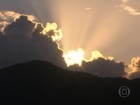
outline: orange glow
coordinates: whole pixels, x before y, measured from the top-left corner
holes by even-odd
[[[140,57],[134,57],[131,59],[131,63],[127,66],[129,67],[125,69],[127,70],[125,70],[127,74],[126,77],[130,79],[130,76],[134,73],[140,72],[139,66],[140,58]]]
[[[86,59],[84,55],[85,53],[86,52],[82,49],[80,47],[77,51],[73,50],[68,51],[68,53],[63,55],[64,58],[66,63],[67,63],[67,66],[70,66],[76,64],[80,66],[82,65],[82,61],[84,61],[89,62],[99,58],[103,58],[111,60],[115,59],[112,57],[105,57],[98,51],[94,51],[93,50],[92,55],[90,59]]]
[[[92,58],[91,56],[90,60],[87,61],[91,61],[95,59],[99,59],[97,58],[102,57],[104,56],[98,51],[93,51],[92,54]]]
[[[74,65],[74,64],[78,64],[80,67],[82,64],[83,59],[84,61],[84,50],[80,49],[76,50],[78,51],[71,50],[73,51],[70,51],[66,54],[63,55],[64,58],[66,63],[67,63],[67,66]]]
[[[49,35],[52,39],[53,41],[57,41],[61,40],[63,36],[62,31],[61,29],[57,29],[58,27],[56,23],[47,23],[47,25],[46,26],[42,32],[44,35]]]
[[[111,43],[115,44],[113,43],[118,40],[120,36],[118,34],[119,30],[121,30],[123,26],[124,22],[124,20],[118,12],[114,14],[114,12],[116,8],[114,6],[113,8],[115,9],[108,10],[108,7],[104,7],[104,5],[100,4],[100,6],[106,9],[101,9],[100,10],[99,5],[90,5],[93,4],[93,0],[79,2],[79,0],[74,1],[74,5],[71,1],[62,0],[58,0],[60,1],[55,4],[56,3],[52,3],[52,9],[51,7],[53,19],[57,22],[59,23],[59,24],[63,29],[63,39],[61,40],[61,44],[64,51],[67,52],[72,49],[75,50],[79,48],[85,49],[83,50],[87,52],[89,52],[85,55],[89,57],[91,53],[91,51],[97,50],[102,51],[105,49],[108,49],[108,55],[112,54],[112,52],[115,53],[115,51],[108,47],[113,44]],[[70,5],[70,3],[73,7],[72,9]],[[56,11],[57,8],[57,13]]]

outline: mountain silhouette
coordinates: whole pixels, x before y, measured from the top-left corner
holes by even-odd
[[[4,68],[0,70],[0,105],[52,105],[57,103],[58,105],[60,104],[71,105],[132,105],[140,103],[139,99],[140,95],[140,79],[129,80],[124,78],[102,78],[97,76],[82,72],[75,72],[63,69],[52,64],[44,61],[35,60],[37,61],[33,61],[25,63],[19,64],[6,68]],[[129,87],[130,91],[130,95],[127,97],[122,97],[120,96],[118,91],[121,86],[125,86]]]

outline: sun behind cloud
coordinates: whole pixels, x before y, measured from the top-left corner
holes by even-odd
[[[64,58],[66,63],[67,63],[67,66],[74,65],[74,64],[78,64],[80,67],[82,64],[83,59],[84,61],[84,55],[85,53],[83,49],[79,48],[77,51],[73,50],[69,51],[68,53],[63,55]]]
[[[105,57],[98,51],[92,51],[91,56],[88,60],[85,56],[85,51],[81,48],[80,48],[76,50],[69,50],[68,53],[64,53],[63,56],[68,67],[72,65],[78,64],[76,65],[82,66],[82,62],[85,61],[86,62],[90,62],[94,60],[99,58],[103,58],[111,60],[115,59],[112,57]]]

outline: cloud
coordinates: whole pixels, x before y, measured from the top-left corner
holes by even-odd
[[[128,78],[131,79],[133,79],[140,78],[140,71],[136,71],[138,72],[131,73]]]
[[[52,40],[55,41],[60,41],[61,40],[63,36],[62,31],[61,29],[58,29],[58,27],[56,23],[47,23],[46,28],[43,29],[43,33],[48,35],[48,36],[52,37]]]
[[[3,34],[0,30],[0,38]]]
[[[3,29],[0,32],[0,68],[5,67],[19,63],[25,62],[33,60],[43,60],[48,61],[54,64],[62,67],[66,67],[66,64],[63,57],[64,53],[63,50],[59,48],[59,44],[55,41],[58,41],[63,37],[62,32],[62,30],[58,29],[58,27],[56,23],[47,23],[46,27],[44,27],[42,23],[37,22],[37,20],[34,16],[16,13],[11,11],[7,11],[3,12],[0,12],[0,25]],[[80,68],[78,65],[73,65],[67,68],[74,71],[81,71],[91,73],[95,75],[97,75],[101,77],[117,77],[126,76],[126,74],[129,78],[133,78],[140,77],[140,57],[134,58],[131,60],[131,64],[129,65],[128,66],[129,70],[126,70],[126,65],[122,62],[115,61],[112,57],[105,57],[100,53],[101,52],[96,51],[92,52],[92,58],[88,60],[84,58],[82,58],[81,63],[82,63]]]
[[[11,23],[14,19],[21,17],[19,16],[23,15],[27,16],[30,21],[36,21],[37,20],[36,17],[35,17],[32,15],[22,14],[12,11],[0,11],[0,18],[1,20],[5,20],[10,21],[11,19]]]
[[[26,35],[27,36],[32,35],[32,32],[35,26],[35,24],[30,21],[29,21],[27,16],[21,16],[17,19],[15,20],[17,21],[13,22],[6,27],[5,26],[4,33],[7,35],[19,35],[17,36],[22,35]]]
[[[14,16],[13,22],[9,24],[4,28],[3,32],[0,32],[0,68],[12,65],[19,63],[25,62],[33,60],[44,60],[52,63],[59,66],[64,67],[65,67],[65,63],[63,57],[62,59],[63,52],[59,47],[57,43],[52,40],[52,37],[49,37],[47,34],[49,33],[43,34],[42,32],[44,28],[42,24],[40,23],[35,22],[31,21],[29,17],[24,15],[20,15],[19,18],[15,18]]]
[[[116,62],[115,60],[111,60],[102,58],[98,58],[98,59],[91,61],[93,62],[88,62],[84,64],[86,70],[91,73],[93,74],[97,74],[98,76],[105,77],[123,77],[125,74],[125,67],[124,63],[120,62]]]
[[[139,12],[134,8],[126,4],[130,1],[128,0],[122,0],[122,4],[116,7],[119,7],[123,9],[125,11],[132,15],[136,15],[139,16],[140,14],[140,12]]]
[[[122,6],[122,8],[130,14],[133,15],[140,15],[140,12],[137,12],[137,10],[129,6]]]
[[[15,20],[13,19],[16,19],[20,17],[22,15],[27,16],[29,20],[33,22],[37,21],[36,17],[35,17],[32,15],[23,14],[17,13],[13,11],[0,11],[0,31],[4,31],[2,30],[9,24]]]
[[[19,63],[26,62],[32,60],[38,60],[36,59],[48,61],[59,66],[64,67],[66,65],[64,61],[63,54],[63,50],[60,49],[58,44],[53,39],[57,34],[59,35],[58,31],[57,26],[55,23],[51,24],[48,23],[45,28],[44,26],[43,28],[43,24],[29,20],[29,16],[22,15],[18,17],[20,18],[15,18],[13,22],[9,24],[4,28],[3,32],[0,32],[0,63],[0,67],[3,67],[13,65]],[[102,54],[97,51],[94,52],[92,52],[92,56],[90,60],[86,62],[86,60],[82,62],[82,67],[71,66],[70,68],[73,70],[75,69],[94,74],[99,76],[106,77],[113,77],[122,76],[126,75],[124,70],[125,66],[122,62],[117,62],[113,59],[105,58]]]
[[[83,60],[82,65],[83,66],[79,67],[76,65],[70,66],[69,69],[75,71],[81,71],[90,73],[94,75],[97,75],[101,77],[122,77],[126,75],[125,69],[126,65],[122,62],[118,62],[113,59],[100,57],[98,58],[97,58],[91,61],[84,61]]]
[[[126,69],[127,75],[127,77],[131,79],[135,78],[139,78],[140,76],[140,57],[133,57],[131,60],[131,62],[128,66],[127,71]]]

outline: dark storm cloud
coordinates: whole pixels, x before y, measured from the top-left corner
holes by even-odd
[[[57,43],[53,41],[52,42],[52,38],[46,35],[41,34],[44,28],[42,24],[40,23],[30,21],[27,16],[20,16],[20,17],[15,20],[15,21],[8,25],[4,28],[3,32],[4,33],[0,32],[0,63],[0,67],[3,67],[13,65],[19,63],[26,62],[32,60],[38,60],[36,59],[48,61],[62,67],[65,67],[65,63],[63,57],[62,58],[63,52],[63,51],[59,49]],[[99,58],[89,62],[83,62],[82,67],[75,66],[71,66],[70,69],[75,70],[79,70],[84,72],[88,72],[102,77],[113,77],[124,76],[125,74],[125,66],[123,63],[108,59],[103,58]]]
[[[5,28],[2,35],[0,35],[1,39],[0,37],[0,67],[3,67],[13,65],[15,64],[39,59],[40,60],[45,60],[60,66],[64,67],[65,65],[64,60],[62,57],[63,51],[59,49],[58,50],[58,46],[56,42],[53,42],[51,38],[45,35],[43,35],[40,33],[43,29],[43,28],[42,24],[38,23],[33,23],[32,21],[28,20],[28,17],[26,16],[20,16],[20,17],[6,27]]]
[[[140,71],[136,71],[138,72],[131,73],[129,76],[129,80],[130,79],[140,78]]]
[[[19,19],[18,19],[14,22],[6,27],[4,30],[5,35],[19,35],[17,36],[22,35],[27,35],[25,36],[33,35],[31,34],[35,26],[35,24],[34,24],[30,21],[28,21],[28,17],[26,16],[20,16]]]
[[[70,69],[72,70],[76,70],[80,71],[78,70],[91,73],[94,75],[97,75],[101,77],[121,77],[126,75],[125,68],[125,67],[124,63],[120,62],[115,62],[117,61],[103,58],[99,58],[92,61],[88,62],[83,62],[83,63],[81,68],[77,68],[79,67],[75,65],[76,66],[71,66]]]
[[[0,38],[3,34],[2,31],[1,33],[0,31]]]
[[[5,27],[11,23],[17,18],[18,18],[22,15],[23,15],[27,16],[29,20],[33,22],[37,22],[37,18],[32,15],[22,14],[12,11],[0,11],[0,31],[3,31]]]
[[[91,73],[96,74],[103,77],[115,77],[124,76],[125,74],[125,67],[124,63],[120,62],[115,62],[117,61],[101,58],[99,58],[91,62],[89,62],[84,64],[86,70]]]

